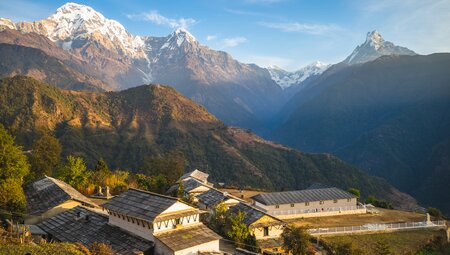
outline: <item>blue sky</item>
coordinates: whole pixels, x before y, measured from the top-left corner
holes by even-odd
[[[197,0],[182,1],[120,0],[79,0],[73,2],[89,5],[108,18],[118,20],[132,33],[138,35],[165,36],[178,27],[185,27],[202,43],[214,49],[228,51],[234,58],[246,63],[255,63],[261,66],[277,65],[288,70],[295,70],[315,60],[327,63],[335,63],[344,59],[356,46],[364,41],[367,32],[376,29],[380,32],[385,39],[409,48],[421,54],[450,51],[450,0],[341,0],[304,1],[286,0]],[[25,20],[30,21],[42,19],[50,15],[60,6],[67,2],[58,0],[0,0],[0,17],[6,17],[18,21]]]

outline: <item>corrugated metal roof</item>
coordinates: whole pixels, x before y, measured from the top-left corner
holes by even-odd
[[[86,246],[91,246],[94,242],[103,243],[110,245],[114,252],[119,255],[133,255],[147,251],[153,247],[153,242],[142,238],[128,232],[117,227],[108,224],[108,216],[101,213],[95,212],[79,206],[62,213],[61,213],[42,222],[36,225],[57,240],[63,242],[69,242],[73,243],[78,242]],[[88,215],[88,220],[85,219]]]
[[[184,227],[180,229],[165,232],[161,233],[155,233],[155,237],[163,243],[173,251],[178,251],[213,241],[222,239],[221,237],[203,224],[196,224],[198,225],[188,227]]]
[[[105,208],[128,216],[130,216],[139,219],[145,220],[151,222],[160,214],[178,201],[178,199],[172,197],[166,196],[159,194],[136,189],[130,189],[115,197],[106,203],[101,206]]]
[[[260,194],[252,197],[252,199],[265,205],[275,205],[284,204],[299,203],[316,201],[320,201],[340,199],[344,199],[355,198],[356,196],[340,189],[333,187],[331,188],[311,189],[292,191],[280,192],[276,192]]]
[[[25,192],[27,203],[27,212],[31,215],[39,215],[47,211],[52,208],[61,204],[71,199],[93,207],[97,207],[98,206],[88,198],[83,195],[72,187],[66,183],[60,180],[50,177],[46,176],[26,186],[24,190]]]

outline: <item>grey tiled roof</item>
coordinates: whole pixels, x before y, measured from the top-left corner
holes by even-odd
[[[260,194],[252,197],[252,199],[265,205],[276,205],[283,204],[298,203],[329,200],[342,199],[355,198],[354,195],[340,189],[332,187],[332,188],[309,189],[296,191],[276,192]]]
[[[159,194],[136,189],[130,189],[115,197],[106,203],[101,206],[105,208],[128,216],[147,221],[153,222],[156,217],[160,214],[178,201],[178,199],[173,197],[166,196]]]
[[[78,242],[88,247],[95,242],[104,243],[110,245],[115,253],[119,255],[132,255],[141,252],[145,252],[153,247],[153,242],[134,235],[117,227],[108,224],[108,216],[101,213],[92,211],[79,206],[50,218],[38,224],[39,227],[52,236],[53,239],[63,242],[69,242],[73,243]],[[90,217],[87,221],[85,217],[87,215]],[[79,213],[81,217],[77,217]]]
[[[267,216],[273,219],[276,224],[284,224],[284,222],[270,215],[269,215],[262,211],[254,207],[244,203],[241,202],[229,208],[230,209],[227,211],[227,215],[236,214],[240,211],[244,213],[245,217],[243,223],[244,223],[248,226],[252,224],[264,216]],[[274,225],[269,223],[268,223],[270,225]]]
[[[180,181],[190,177],[192,177],[203,182],[207,182],[207,180],[209,176],[209,174],[203,172],[196,169],[195,170],[184,174],[179,180]]]
[[[201,186],[206,186],[198,180],[191,178],[181,182],[183,183],[183,187],[185,192],[189,192]]]
[[[188,193],[193,190],[201,186],[203,186],[208,187],[205,184],[194,178],[190,178],[182,181],[181,182],[183,186],[183,190]],[[173,194],[178,190],[179,186],[179,184],[175,184],[170,187],[166,193],[167,194]]]
[[[173,251],[178,251],[195,246],[217,240],[221,240],[221,237],[203,224],[196,224],[198,225],[188,227],[184,227],[178,230],[174,230],[165,232],[159,234],[155,234],[155,237],[163,243]]]
[[[208,206],[209,207],[214,207],[223,201],[225,201],[227,198],[223,192],[218,191],[214,189],[211,189],[197,196],[198,201]]]
[[[89,199],[76,190],[72,187],[66,183],[60,180],[50,177],[46,176],[26,186],[24,190],[25,192],[27,203],[27,210],[28,214],[33,215],[39,215],[58,205],[59,205],[71,199],[93,207],[97,206]]]

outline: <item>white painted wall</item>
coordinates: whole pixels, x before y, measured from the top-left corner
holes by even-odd
[[[134,223],[130,220],[129,222],[125,216],[125,220],[121,217],[115,216],[113,214],[109,214],[109,224],[119,227],[127,231],[135,234],[141,237],[152,241],[154,241],[152,224],[150,224],[150,229],[148,226],[148,221],[143,227],[143,225],[140,221],[138,226],[136,219]]]
[[[356,209],[357,203],[357,198],[352,198],[350,199],[326,200],[322,201],[314,201],[307,203],[281,204],[277,206],[275,205],[271,205],[267,206],[256,201],[254,201],[254,205],[259,208],[271,215],[277,216],[290,214],[311,213],[316,213],[330,211],[339,211],[339,209],[345,210],[348,209]],[[294,213],[295,210],[299,213]]]
[[[160,214],[161,215],[175,212],[184,210],[193,209],[195,209],[194,208],[184,203],[178,202],[176,202]]]
[[[157,222],[153,223],[153,228],[155,233],[175,229],[174,220],[169,220],[165,222]],[[198,214],[189,216],[181,217],[180,220],[180,224],[183,228],[185,226],[189,226],[194,224],[198,224],[200,221],[200,216],[201,215]]]

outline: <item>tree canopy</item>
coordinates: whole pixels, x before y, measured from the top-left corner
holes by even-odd
[[[1,124],[0,126],[0,208],[10,211],[19,212],[25,211],[26,201],[22,186],[24,178],[29,172],[29,165],[27,159],[22,150],[22,147],[16,145],[13,138]]]
[[[51,175],[56,169],[60,162],[62,149],[58,139],[45,132],[32,146],[30,160],[32,173],[34,178],[33,179],[41,177],[44,175]]]
[[[285,228],[282,234],[283,248],[288,251],[292,254],[301,255],[307,255],[311,246],[311,242],[310,241],[311,237],[307,231],[305,227],[298,227],[290,226]]]

